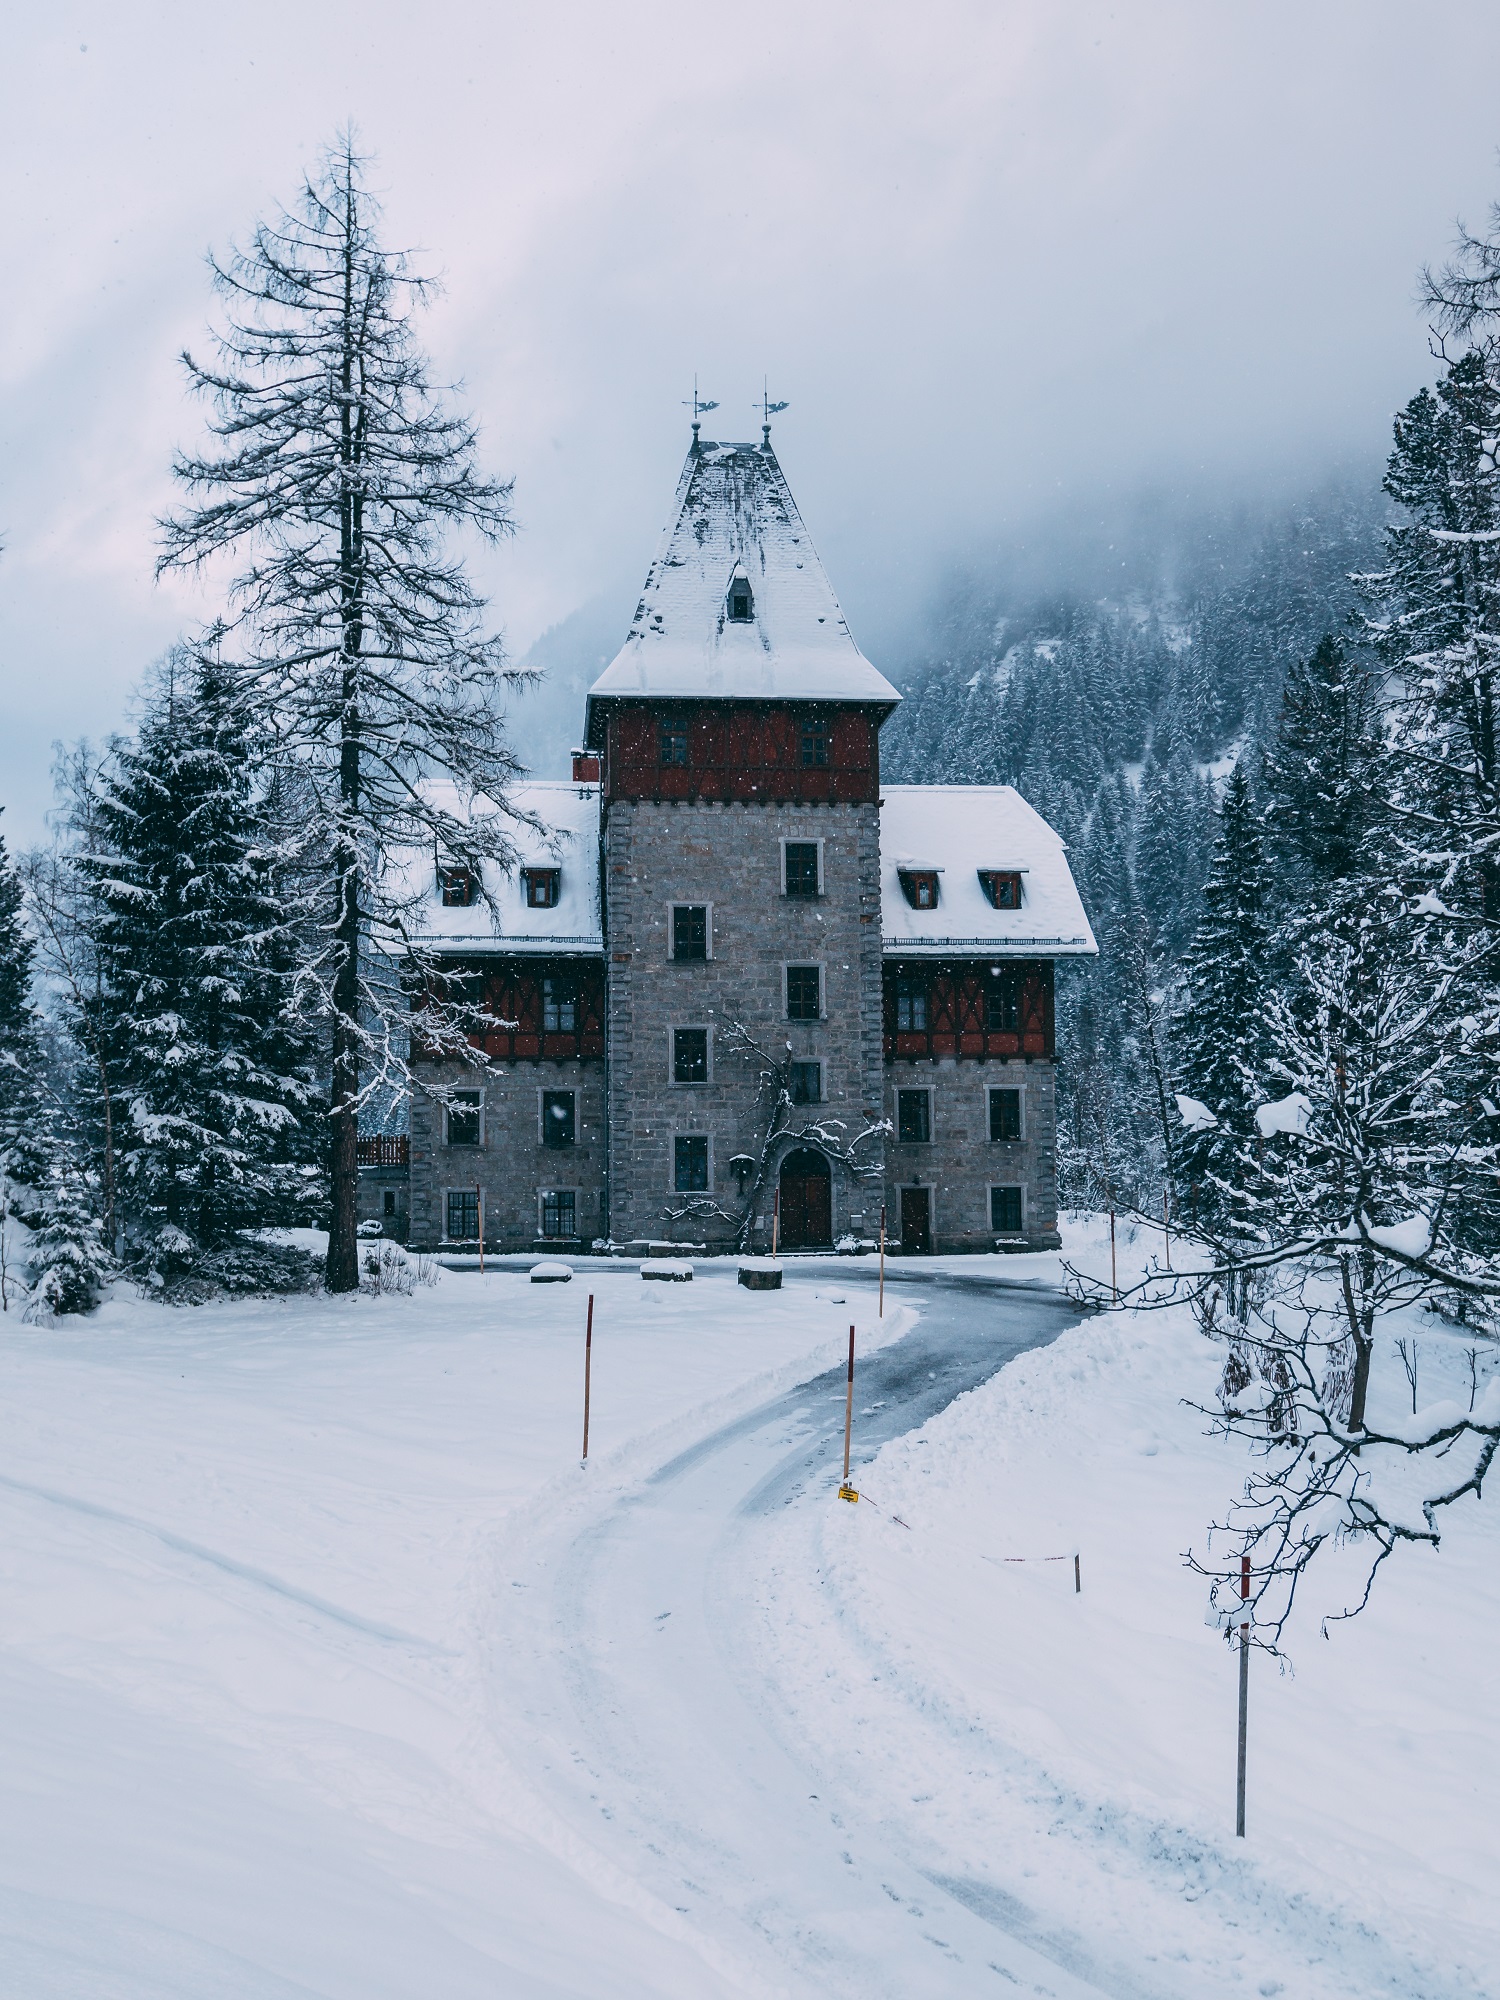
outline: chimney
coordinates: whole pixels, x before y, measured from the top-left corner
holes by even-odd
[[[572,777],[574,782],[579,784],[599,782],[601,777],[601,761],[598,755],[587,750],[575,748],[571,753],[572,761]]]

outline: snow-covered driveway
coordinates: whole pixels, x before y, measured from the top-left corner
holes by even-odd
[[[1101,1991],[1011,1935],[996,1904],[982,1916],[914,1866],[816,1759],[787,1741],[765,1678],[749,1581],[785,1508],[835,1504],[845,1407],[845,1372],[838,1367],[720,1428],[641,1481],[562,1515],[541,1533],[533,1521],[515,1534],[497,1579],[499,1600],[490,1656],[495,1726],[519,1761],[519,1775],[552,1820],[552,1837],[580,1843],[598,1879],[648,1894],[723,1975],[725,1989],[849,1996],[1038,1992],[1067,2000]],[[994,1373],[1005,1361],[1076,1322],[1077,1309],[1047,1290],[944,1279],[890,1293],[922,1298],[927,1310],[912,1332],[860,1363],[856,1399],[856,1463]],[[848,1643],[830,1620],[829,1649]]]

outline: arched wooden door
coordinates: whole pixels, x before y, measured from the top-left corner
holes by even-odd
[[[831,1175],[827,1158],[814,1148],[802,1148],[788,1154],[781,1164],[779,1181],[780,1197],[780,1242],[787,1249],[831,1247]]]

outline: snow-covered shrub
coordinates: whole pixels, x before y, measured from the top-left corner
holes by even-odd
[[[432,1259],[419,1255],[414,1256],[397,1243],[386,1240],[378,1243],[368,1242],[361,1246],[360,1269],[360,1290],[371,1296],[390,1294],[409,1296],[417,1285],[432,1286],[438,1282],[438,1270]]]

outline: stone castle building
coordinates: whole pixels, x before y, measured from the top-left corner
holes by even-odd
[[[900,695],[856,647],[770,445],[699,443],[695,432],[668,526],[623,649],[593,685],[572,781],[528,784],[522,802],[551,831],[511,878],[478,885],[460,869],[436,870],[429,927],[449,966],[479,977],[491,1015],[509,1025],[485,1037],[486,1068],[418,1062],[407,1182],[393,1156],[369,1157],[365,1206],[422,1247],[475,1245],[512,1249],[669,1244],[767,1248],[774,1218],[786,1249],[874,1239],[883,1208],[892,1245],[911,1252],[1048,1246],[1056,1242],[1053,968],[1057,957],[1096,950],[1059,839],[1011,787],[881,786],[878,737]]]

